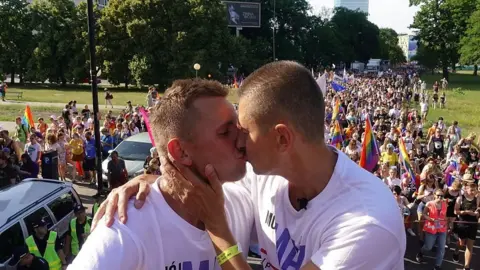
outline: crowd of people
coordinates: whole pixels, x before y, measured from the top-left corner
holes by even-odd
[[[37,178],[41,171],[41,155],[55,150],[58,158],[58,175],[60,180],[64,181],[68,178],[73,181],[82,181],[94,185],[96,181],[95,165],[96,157],[96,151],[94,135],[94,116],[88,105],[77,108],[77,102],[74,100],[67,103],[58,114],[52,114],[47,120],[42,117],[36,119],[35,126],[30,127],[20,116],[15,119],[16,124],[14,133],[4,129],[0,131],[0,188],[4,188],[10,185],[17,183],[26,178]],[[102,160],[106,158],[119,143],[131,136],[146,131],[145,122],[140,111],[145,109],[147,113],[151,106],[133,106],[132,102],[128,101],[125,108],[115,115],[111,109],[104,115],[99,115],[101,139]],[[147,105],[154,105],[158,100],[159,95],[155,88],[150,88],[147,97]],[[145,164],[145,170],[149,172],[155,172],[159,171],[157,162],[158,158]],[[120,183],[128,180],[124,172],[119,174],[124,178]],[[114,98],[111,93],[107,91],[107,96]],[[119,184],[112,183],[114,187]]]
[[[336,91],[329,88],[325,95],[325,141],[330,145],[337,123],[341,128],[342,143],[338,148],[355,162],[360,163],[367,119],[371,124],[378,151],[378,164],[371,172],[389,188],[405,221],[405,230],[412,236],[418,236],[421,248],[415,259],[421,262],[425,253],[437,245],[435,267],[440,268],[445,255],[445,247],[454,243],[453,261],[460,262],[459,249],[465,247],[464,267],[469,270],[480,217],[480,189],[477,184],[480,178],[479,142],[475,133],[462,134],[461,124],[454,119],[432,119],[428,117],[430,110],[443,110],[447,105],[448,84],[445,79],[441,83],[435,82],[430,90],[413,69],[384,73],[381,77],[357,75],[344,84],[345,91]],[[16,134],[12,137],[6,130],[0,131],[0,188],[39,174],[40,152],[56,150],[59,157],[59,179],[66,180],[66,164],[77,162],[85,172],[83,180],[89,182],[95,181],[95,146],[92,133],[94,116],[87,106],[79,110],[75,101],[70,101],[59,116],[52,115],[48,123],[40,118],[37,126],[27,130],[21,120],[17,118]],[[110,111],[102,118],[102,153],[106,156],[121,141],[137,133],[148,130],[140,114],[141,106],[133,107],[130,101],[117,117]],[[145,160],[145,174],[160,175],[160,162],[156,148],[152,148],[151,155]],[[150,88],[147,97],[147,112],[160,97],[156,89]],[[113,95],[106,90],[106,106],[112,104]],[[72,180],[79,179],[78,166],[73,166]],[[401,153],[401,145],[405,146],[408,156],[408,161]]]
[[[479,149],[476,133],[463,134],[459,123],[454,119],[432,119],[428,117],[430,110],[443,110],[446,106],[446,95],[448,84],[444,79],[441,84],[435,82],[430,90],[427,85],[413,70],[386,74],[380,78],[359,76],[345,85],[347,89],[342,92],[329,91],[325,98],[326,108],[326,138],[332,138],[337,120],[341,128],[343,143],[340,148],[354,161],[359,164],[367,117],[371,124],[379,152],[378,163],[372,172],[391,189],[400,209],[400,213],[405,217],[405,228],[410,235],[420,237],[421,252],[417,256],[417,261],[422,261],[423,255],[437,243],[436,267],[440,268],[445,252],[445,244],[456,243],[453,261],[459,262],[459,248],[466,245],[465,260],[465,269],[469,269],[480,216],[480,191],[477,187],[480,176]],[[404,143],[408,156],[408,165],[406,165],[399,146]],[[337,119],[332,119],[337,102],[341,103]],[[411,166],[412,170],[408,170],[406,166]]]

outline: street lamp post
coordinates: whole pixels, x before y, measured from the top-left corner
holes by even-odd
[[[97,184],[97,195],[101,194],[103,190],[102,168],[101,163],[102,157],[100,137],[99,116],[98,92],[97,83],[96,59],[95,44],[95,25],[93,7],[93,0],[87,0],[87,7],[89,44],[90,58],[90,66],[91,84],[92,96],[94,119],[94,133],[96,152],[96,162]]]
[[[196,63],[195,62],[194,66],[193,66],[196,72],[196,78],[198,78],[198,70],[200,70],[201,66],[200,64]]]
[[[273,61],[276,61],[275,43],[276,25],[277,21],[276,14],[276,0],[274,0],[273,3],[274,8],[273,9],[273,19],[274,19],[272,35],[272,41],[273,57]]]

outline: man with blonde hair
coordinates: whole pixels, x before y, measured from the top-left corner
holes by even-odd
[[[139,211],[133,209],[128,213],[131,221],[127,224],[118,223],[123,217],[115,217],[116,221],[110,229],[102,223],[91,234],[69,269],[113,269],[117,270],[174,268],[179,269],[212,269],[215,264],[215,251],[200,219],[196,209],[186,208],[177,198],[183,194],[178,192],[178,184],[174,179],[166,177],[158,177],[151,186],[152,193],[146,201],[144,207]],[[174,82],[164,95],[161,103],[157,104],[150,117],[155,144],[159,153],[169,156],[200,176],[205,174],[204,168],[208,164],[212,164],[225,182],[237,181],[245,175],[245,165],[244,152],[236,147],[236,143],[238,131],[236,127],[237,116],[233,107],[226,99],[228,92],[219,82],[204,80],[180,80]],[[226,216],[229,220],[230,228],[241,246],[247,250],[253,225],[253,206],[245,188],[231,183],[227,183],[222,187],[229,202],[219,207],[225,207]]]
[[[325,144],[324,135],[325,106],[323,96],[315,80],[306,68],[297,63],[289,61],[279,61],[265,65],[246,78],[239,90],[238,131],[233,125],[225,136],[238,132],[237,147],[245,147],[249,164],[246,176],[238,183],[247,189],[254,204],[255,227],[263,261],[263,268],[316,270],[335,269],[403,269],[406,239],[403,221],[398,212],[398,207],[390,191],[374,176],[361,168],[341,152]],[[249,269],[248,265],[239,252],[236,236],[228,229],[229,220],[220,206],[228,197],[223,198],[220,183],[227,179],[221,167],[212,164],[217,173],[207,164],[208,173],[201,175],[202,168],[194,170],[179,159],[165,158],[162,162],[165,177],[174,179],[178,186],[177,192],[181,193],[179,200],[198,213],[206,228],[216,249],[218,263],[222,269]],[[137,180],[114,192],[109,200],[108,219],[119,200],[123,201],[138,192],[140,184],[144,196],[147,185]],[[120,215],[125,221],[124,202],[120,202]],[[208,151],[215,151],[211,143]],[[209,179],[206,185],[205,175]],[[196,145],[202,149],[206,146]]]

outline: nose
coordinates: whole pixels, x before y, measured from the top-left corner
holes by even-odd
[[[243,154],[247,153],[246,152],[246,140],[247,134],[244,132],[241,131],[237,132],[236,146],[237,150]]]

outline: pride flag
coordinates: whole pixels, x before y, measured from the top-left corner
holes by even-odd
[[[365,135],[362,144],[362,149],[360,157],[360,166],[368,171],[373,172],[379,160],[379,151],[375,137],[370,122],[369,117],[367,117],[366,120]]]
[[[155,144],[152,133],[151,128],[149,121],[149,116],[146,110],[142,107],[139,111],[141,116],[142,116],[144,122],[147,129],[148,134],[151,142],[154,147],[155,145]]]
[[[400,157],[402,161],[404,167],[407,172],[410,176],[412,181],[415,183],[415,173],[413,169],[412,165],[409,159],[408,152],[407,152],[405,144],[403,138],[399,138],[398,142],[399,144],[399,149]]]
[[[338,121],[335,121],[335,124],[333,132],[331,141],[331,145],[335,146],[337,149],[341,149],[342,147],[343,139],[342,130]]]
[[[333,109],[332,116],[332,121],[336,121],[340,110],[340,102],[338,98],[335,103],[335,105]]]
[[[24,124],[30,131],[30,128],[34,127],[34,122],[32,113],[30,108],[29,105],[26,105],[26,106],[23,117],[22,118],[22,124]]]

